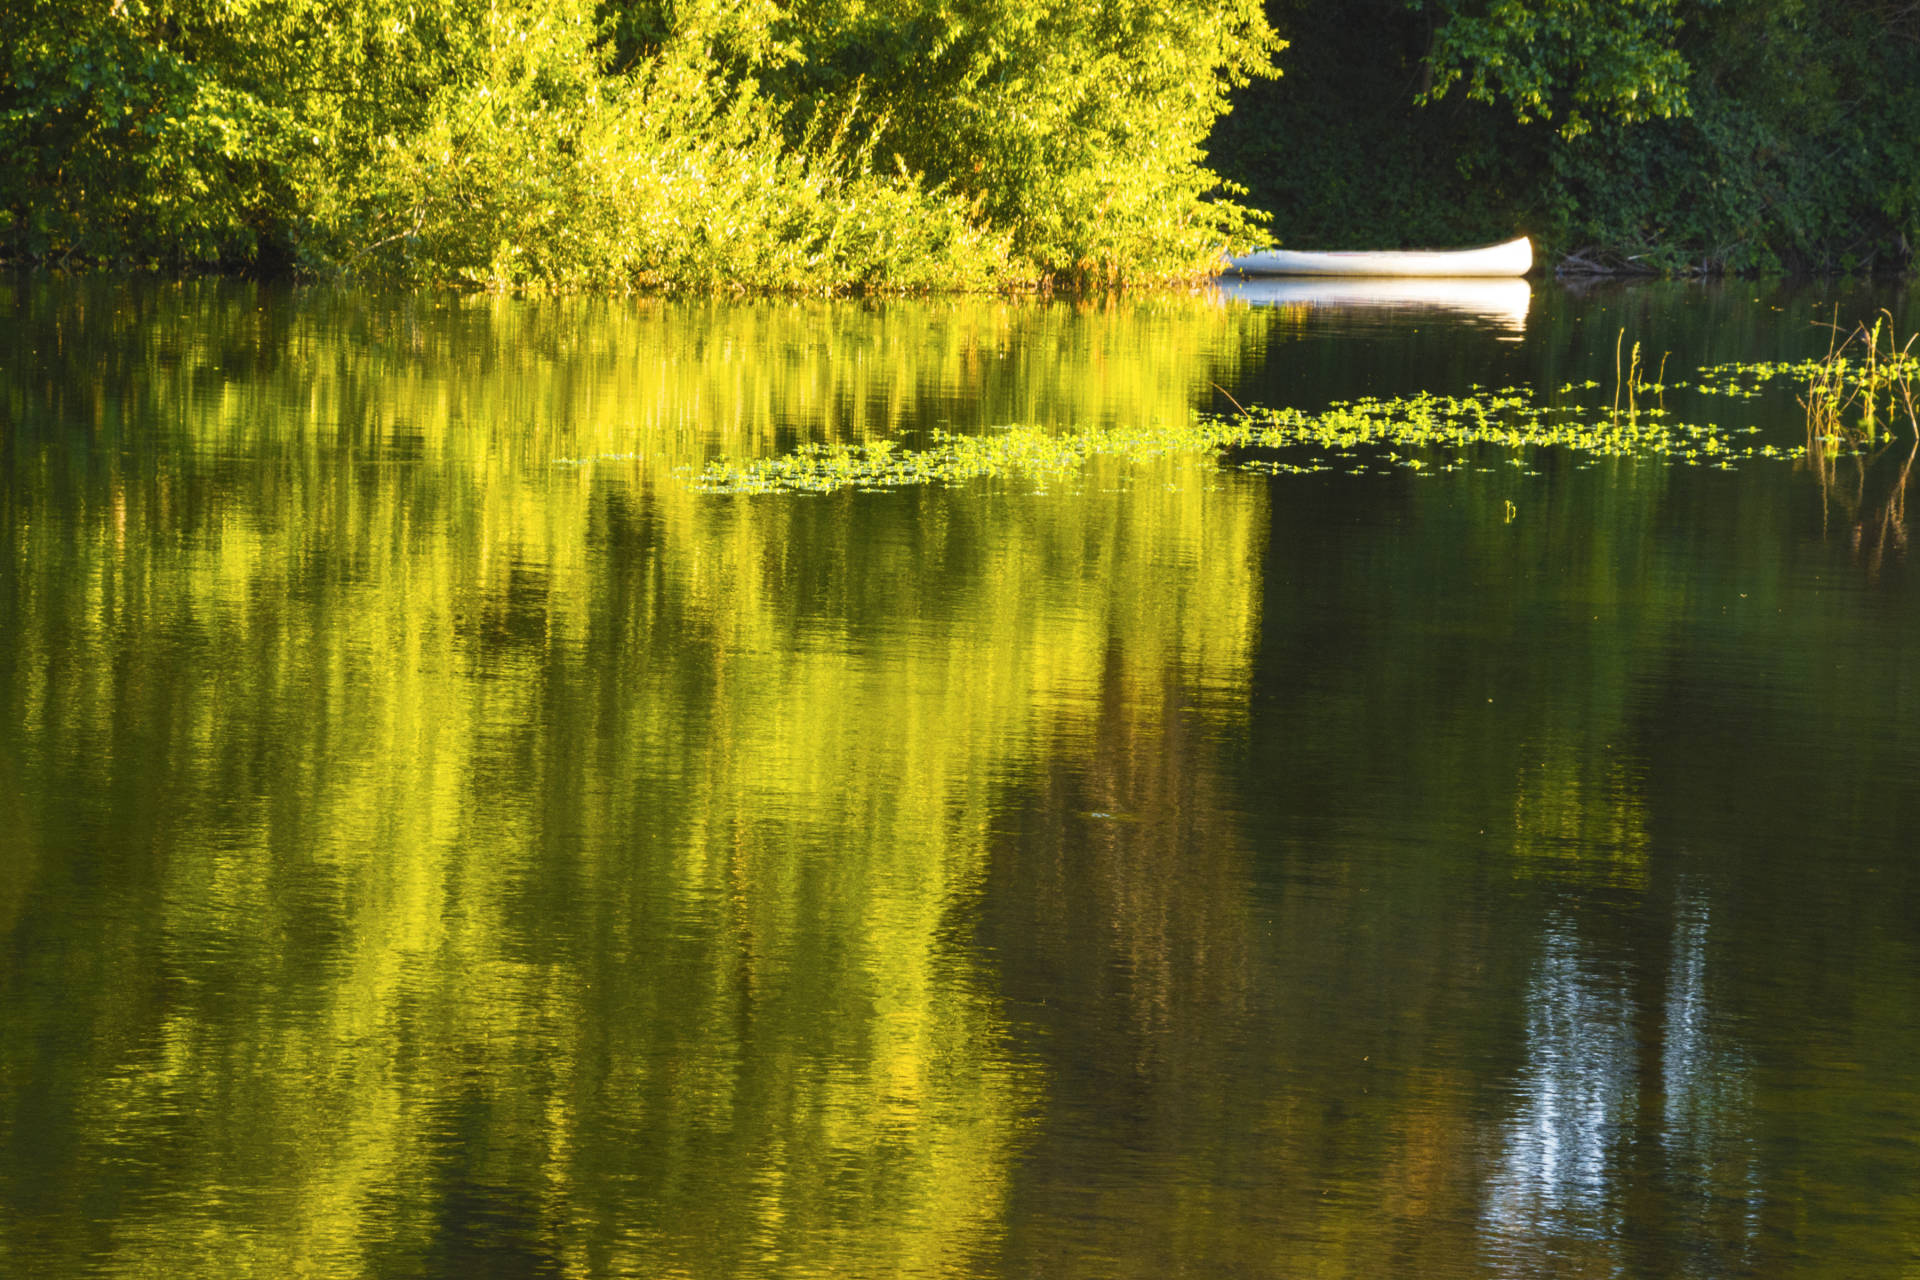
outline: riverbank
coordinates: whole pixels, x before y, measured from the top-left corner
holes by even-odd
[[[1834,0],[1730,5],[1688,1],[1501,6],[1508,24],[1485,22],[1454,1],[1357,0],[1335,7],[1276,0],[1269,12],[1287,46],[1284,77],[1240,88],[1208,140],[1209,157],[1224,175],[1248,188],[1248,202],[1273,214],[1272,235],[1288,246],[1420,247],[1490,243],[1526,231],[1548,263],[1563,257],[1610,273],[1815,275],[1908,272],[1920,241],[1920,135],[1895,123],[1920,119],[1920,22],[1913,13]]]
[[[764,0],[613,9],[594,0],[362,0],[243,11],[209,0],[44,2],[0,12],[0,262],[278,275],[490,290],[640,289],[811,294],[1071,290],[1188,282],[1211,273],[1224,246],[1384,248],[1484,244],[1525,232],[1561,271],[1612,274],[1879,274],[1910,271],[1920,234],[1920,135],[1873,123],[1920,118],[1920,25],[1895,10],[1813,0],[1805,7],[1596,0],[1577,24],[1522,5],[1501,26],[1450,3],[1364,0],[1332,10],[1287,0],[1124,4],[1096,13],[1004,0],[962,14],[928,3],[886,17]]]
[[[9,7],[0,26],[0,253],[22,261],[132,263],[496,289],[618,287],[820,292],[974,290],[1152,281],[1194,274],[1258,222],[1205,165],[1201,146],[1231,87],[1272,71],[1273,39],[1257,0],[1146,6],[1116,27],[1110,14],[1040,14],[1025,0],[1001,0],[933,25],[790,9],[771,0],[609,10],[591,0],[367,0],[241,10],[206,0],[147,6],[85,0]]]

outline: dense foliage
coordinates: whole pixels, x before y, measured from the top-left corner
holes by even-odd
[[[1336,7],[1295,0],[1270,0],[1268,15],[1291,46],[1284,80],[1245,89],[1212,140],[1220,170],[1251,187],[1253,203],[1272,210],[1282,242],[1459,243],[1529,231],[1551,248],[1597,266],[1719,270],[1838,270],[1905,266],[1920,231],[1920,6],[1891,0],[1356,0]]]
[[[1468,242],[1526,232],[1581,263],[1666,269],[1821,270],[1905,265],[1920,228],[1920,9],[1907,0],[1226,0],[156,0],[20,0],[0,12],[0,255],[17,260],[283,268],[489,285],[617,283],[786,288],[916,288],[1171,278],[1207,269],[1223,244],[1254,232],[1267,209],[1279,242],[1373,246]]]
[[[1199,150],[1233,83],[1267,69],[1272,38],[1256,3],[994,3],[729,0],[286,0],[25,0],[0,16],[0,195],[10,256],[368,270],[475,283],[616,281],[785,287],[1002,283],[1017,279],[1181,273],[1209,260],[1246,214],[1218,200]]]

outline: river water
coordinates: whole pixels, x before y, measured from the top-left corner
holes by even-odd
[[[1920,318],[1906,294],[1743,284],[1387,298],[1252,290],[1104,302],[518,300],[184,283],[10,279],[0,297],[0,1273],[24,1276],[715,1277],[1886,1276],[1920,1267],[1920,597],[1904,513],[1905,440],[1864,459],[1747,461],[1735,469],[1539,452],[1436,475],[1360,453],[1314,475],[1255,475],[1214,454],[1094,458],[1079,473],[813,496],[703,494],[689,484],[704,462],[826,442],[1183,420],[1194,411],[1492,387],[1615,386],[1616,347],[1678,372],[1825,350],[1817,319]],[[1668,392],[1671,412],[1805,440],[1791,387],[1748,398]]]

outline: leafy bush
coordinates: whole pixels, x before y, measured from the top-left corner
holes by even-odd
[[[909,165],[978,204],[990,223],[1010,229],[1015,252],[1049,274],[1100,281],[1202,271],[1217,262],[1222,246],[1251,234],[1255,221],[1233,201],[1211,198],[1220,181],[1203,164],[1202,146],[1232,87],[1267,72],[1278,45],[1257,0],[1106,0],[1098,5],[1069,0],[801,0],[780,29],[805,56],[770,67],[768,81],[794,102],[840,112],[855,96],[871,100],[896,123],[888,139]]]
[[[272,266],[500,286],[616,284],[793,289],[991,287],[1063,277],[1112,279],[1185,273],[1208,265],[1249,215],[1229,201],[1213,201],[1199,149],[1230,81],[1264,67],[1270,34],[1249,0],[1224,16],[1204,7],[1083,13],[1068,3],[966,16],[937,7],[876,15],[829,0],[778,7],[768,0],[595,7],[586,0],[78,0],[30,0],[0,17],[3,244],[10,257]],[[928,22],[948,33],[926,48]]]

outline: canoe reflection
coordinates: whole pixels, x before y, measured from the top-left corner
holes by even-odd
[[[1515,334],[1523,333],[1531,299],[1531,286],[1523,279],[1427,278],[1274,278],[1223,276],[1217,282],[1223,297],[1257,306],[1303,306],[1326,310],[1439,311],[1474,316]]]

